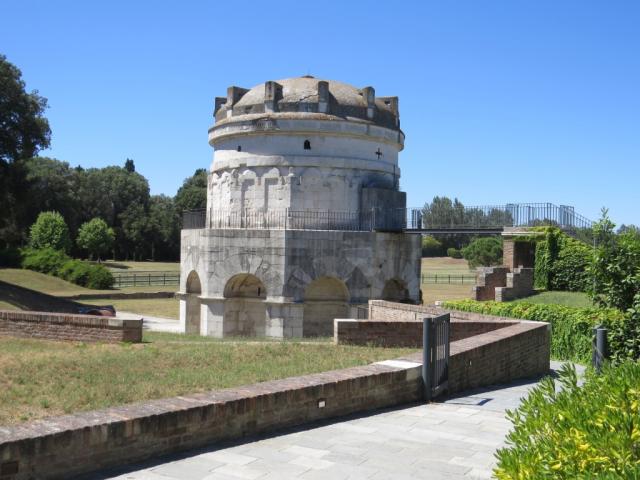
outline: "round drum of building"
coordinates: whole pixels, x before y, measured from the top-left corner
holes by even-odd
[[[209,175],[206,212],[192,213],[182,232],[181,267],[181,322],[185,331],[221,337],[235,335],[287,337],[333,335],[333,319],[356,316],[356,308],[373,299],[415,302],[419,300],[420,237],[403,233],[406,200],[399,188],[398,154],[403,148],[404,136],[399,127],[398,97],[376,97],[373,87],[358,88],[344,83],[305,77],[266,82],[250,89],[229,86],[226,97],[215,98],[215,125],[209,129],[209,142],[215,152]]]

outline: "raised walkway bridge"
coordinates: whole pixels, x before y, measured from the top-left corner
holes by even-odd
[[[556,226],[567,232],[574,232],[592,227],[593,222],[578,213],[570,206],[547,203],[514,204],[442,208],[434,207],[391,209],[378,208],[358,211],[297,210],[289,209],[270,209],[265,211],[260,209],[216,210],[207,211],[206,209],[185,212],[183,216],[183,229],[257,229],[290,230],[380,231],[435,235],[454,234],[493,235],[502,233],[506,228],[539,226],[546,225]]]

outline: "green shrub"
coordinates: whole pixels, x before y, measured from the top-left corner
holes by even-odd
[[[468,261],[470,269],[481,266],[492,266],[502,264],[503,253],[502,240],[500,237],[482,237],[474,240],[467,246],[462,249],[462,255]]]
[[[636,308],[640,303],[640,238],[635,231],[626,229],[625,233],[616,235],[613,230],[615,226],[609,219],[605,209],[602,219],[593,227],[597,240],[597,246],[590,270],[594,280],[590,285],[589,293],[595,303],[602,306],[618,308],[625,311],[632,308]]]
[[[51,275],[57,276],[65,280],[83,287],[95,289],[107,289],[112,287],[114,282],[113,276],[109,270],[101,265],[93,265],[87,262],[72,259],[60,251],[49,248],[40,250],[26,249],[22,252],[23,256],[22,267],[28,269]]]
[[[108,289],[112,287],[114,283],[114,278],[112,274],[108,269],[101,265],[92,265],[89,274],[86,285],[87,288],[96,289]]]
[[[33,270],[42,273],[53,275],[57,275],[62,266],[71,259],[63,252],[52,248],[44,248],[42,249],[24,249],[23,252],[22,267],[26,269]]]
[[[64,219],[60,213],[53,211],[48,212],[41,212],[36,221],[30,228],[30,239],[29,244],[31,248],[38,249],[50,248],[64,252],[68,252],[71,246],[69,230]]]
[[[433,236],[427,235],[422,238],[422,257],[436,257],[443,256],[445,252],[444,248],[441,242],[436,239]]]
[[[588,363],[591,357],[592,331],[593,327],[599,324],[603,324],[611,331],[610,340],[610,350],[615,355],[620,356],[624,341],[624,329],[628,328],[626,319],[622,312],[614,309],[588,308],[580,308],[549,304],[514,303],[504,302],[481,302],[470,300],[446,301],[443,308],[514,318],[546,322],[551,324],[551,354],[553,358],[575,361],[581,363]]]
[[[640,363],[627,362],[614,367],[605,367],[601,375],[588,374],[584,384],[579,387],[576,373],[573,367],[563,366],[558,381],[561,387],[557,392],[554,380],[549,376],[530,392],[528,396],[515,411],[507,413],[514,426],[507,438],[507,447],[497,451],[498,464],[493,473],[499,480],[542,479],[640,479]]]
[[[462,258],[462,254],[461,250],[451,247],[447,249],[447,256],[458,259]]]

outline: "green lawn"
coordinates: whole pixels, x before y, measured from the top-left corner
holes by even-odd
[[[0,270],[0,281],[8,283],[24,288],[37,291],[48,295],[59,296],[69,296],[83,294],[103,294],[111,292],[146,292],[167,291],[174,292],[178,290],[178,286],[148,286],[128,287],[120,289],[108,290],[94,290],[82,287],[53,276],[23,269],[14,269],[6,268]]]
[[[555,304],[573,307],[592,307],[593,305],[587,294],[578,292],[548,291],[537,293],[534,295],[520,299],[514,300],[514,302],[519,303],[550,304]]]
[[[426,283],[421,285],[423,300],[424,304],[431,304],[438,300],[452,300],[470,298],[472,285],[468,283],[463,284],[431,283]],[[422,275],[432,274],[445,275],[470,275],[476,271],[469,269],[467,261],[463,259],[455,259],[448,257],[426,257],[422,259],[421,271]]]
[[[130,312],[142,315],[146,315],[176,319],[179,319],[179,300],[175,298],[130,299],[89,299],[78,300],[78,303],[93,305],[113,305],[117,311],[123,311]]]
[[[163,271],[170,271],[179,272],[180,268],[179,262],[161,262],[141,261],[137,262],[131,261],[114,261],[110,260],[108,261],[103,261],[102,264],[114,272],[120,272],[125,273],[128,271],[142,271],[146,272]]]
[[[406,355],[416,350],[406,349],[337,346],[326,341],[313,343],[293,341],[278,342],[232,341],[202,341],[200,337],[156,333],[145,335],[146,344],[87,344],[26,339],[0,338],[0,425],[17,423],[47,416],[108,407],[148,399],[168,397],[360,365]]]

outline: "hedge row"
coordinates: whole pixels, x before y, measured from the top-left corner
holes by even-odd
[[[562,388],[557,388],[552,377],[546,377],[527,397],[515,411],[507,414],[514,425],[507,437],[507,447],[497,451],[498,464],[493,473],[500,480],[541,479],[640,479],[640,363],[626,362],[619,365],[605,367],[601,375],[588,374],[583,385],[579,387],[576,371],[566,365],[561,371],[558,382]]]
[[[624,347],[624,337],[620,332],[625,331],[627,321],[623,313],[615,309],[587,308],[580,308],[549,304],[482,302],[471,300],[445,301],[443,307],[450,309],[506,317],[546,322],[551,324],[552,329],[551,342],[551,354],[554,359],[569,360],[584,364],[590,362],[593,336],[592,330],[595,325],[602,324],[611,330],[610,349],[617,357]]]
[[[94,289],[108,289],[112,287],[114,282],[113,276],[109,270],[101,265],[95,265],[84,261],[72,259],[62,252],[51,248],[43,249],[24,249],[22,252],[22,260],[21,264],[22,268],[28,269],[55,276],[84,287]]]

